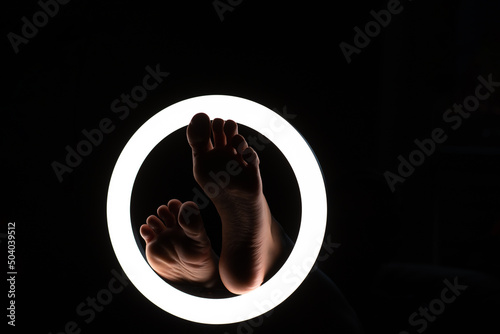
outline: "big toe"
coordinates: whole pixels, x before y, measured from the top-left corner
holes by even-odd
[[[192,149],[194,155],[205,152],[212,148],[212,144],[210,140],[211,130],[211,123],[209,118],[207,114],[201,113],[197,113],[192,119],[188,126],[186,131],[187,137],[188,142]]]

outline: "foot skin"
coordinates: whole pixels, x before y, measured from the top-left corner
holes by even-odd
[[[217,257],[213,251],[204,227],[198,207],[194,202],[181,203],[178,199],[172,199],[165,205],[160,206],[157,211],[158,216],[152,215],[147,218],[146,223],[140,227],[140,234],[146,242],[146,255],[148,262],[155,271],[165,279],[174,283],[188,283],[210,288],[215,286],[219,280],[217,269]]]
[[[280,228],[272,216],[262,190],[262,184],[257,153],[249,146],[243,136],[239,135],[237,124],[231,120],[214,119],[212,123],[206,114],[201,113],[194,116],[187,128],[187,138],[192,150],[194,178],[213,202],[221,218],[222,224],[222,248],[219,263],[219,272],[222,282],[229,291],[236,294],[243,294],[260,286],[266,277],[275,267],[283,251]]]

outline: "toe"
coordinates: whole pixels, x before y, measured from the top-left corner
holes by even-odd
[[[155,233],[149,225],[145,224],[143,224],[140,228],[140,233],[143,239],[148,243],[152,241],[155,237],[156,235]]]
[[[197,205],[193,202],[189,201],[182,204],[179,214],[178,218],[179,224],[182,228],[187,236],[192,239],[204,243],[209,242],[206,233],[199,209]]]
[[[193,155],[197,155],[205,152],[212,149],[212,144],[210,140],[211,128],[210,120],[207,114],[201,113],[197,113],[192,119],[189,125],[188,125],[186,133],[188,142],[192,149]]]
[[[239,154],[242,154],[244,150],[248,147],[248,145],[246,141],[242,135],[238,134],[236,134],[233,138],[232,137],[231,144],[236,150]]]
[[[171,199],[167,204],[168,208],[170,212],[174,217],[178,217],[180,208],[182,204],[182,203],[180,200],[176,199]]]
[[[148,226],[157,234],[163,232],[166,228],[163,222],[157,217],[153,215],[152,215],[148,217],[146,221]]]
[[[238,128],[237,123],[232,120],[227,120],[224,125],[224,132],[228,143],[238,132]]]
[[[226,144],[226,137],[224,133],[224,122],[223,120],[219,118],[215,118],[212,123],[212,129],[214,140],[214,146],[217,147],[224,147]]]
[[[242,156],[244,160],[249,166],[258,167],[260,162],[260,161],[257,154],[253,148],[252,147],[248,147],[243,151]]]
[[[164,225],[169,228],[174,227],[176,224],[176,216],[170,211],[168,206],[166,205],[162,205],[157,209],[157,213],[159,217],[163,220]]]

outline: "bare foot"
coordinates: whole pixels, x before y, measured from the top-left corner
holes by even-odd
[[[152,215],[147,218],[147,224],[142,225],[140,229],[141,235],[146,242],[146,255],[148,262],[155,271],[166,280],[177,283],[187,283],[199,285],[208,288],[213,287],[219,280],[217,269],[217,257],[213,251],[204,227],[198,207],[194,202],[181,203],[178,199],[172,199],[165,205],[160,206],[157,211],[158,216]]]
[[[222,223],[222,249],[219,264],[220,277],[226,288],[234,294],[243,294],[260,286],[268,273],[272,270],[281,254],[283,247],[278,224],[273,219],[262,189],[262,184],[259,167],[259,159],[256,153],[238,133],[237,124],[231,120],[214,119],[212,123],[206,114],[201,113],[194,116],[187,128],[187,139],[192,149],[193,161],[193,170],[195,179],[211,199],[220,215]]]

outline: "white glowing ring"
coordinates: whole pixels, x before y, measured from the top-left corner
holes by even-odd
[[[239,322],[254,318],[274,308],[291,295],[303,281],[313,266],[319,253],[326,228],[327,202],[323,177],[320,167],[312,150],[297,130],[275,112],[257,103],[239,97],[220,95],[209,95],[191,98],[167,107],[155,115],[140,127],[125,146],[117,161],[110,180],[107,202],[108,228],[112,245],[118,260],[129,279],[145,297],[165,311],[178,317],[195,322],[209,324],[223,324]],[[136,176],[144,160],[157,144],[171,133],[187,125],[195,114],[203,111],[211,118],[230,119],[254,129],[264,135],[276,145],[288,160],[295,174],[301,194],[302,213],[300,229],[296,243],[287,261],[275,275],[260,287],[246,294],[228,298],[217,299],[201,298],[180,291],[165,282],[151,269],[138,248],[131,223],[130,208],[132,190]]]

